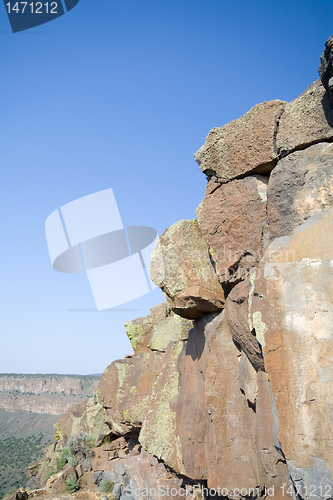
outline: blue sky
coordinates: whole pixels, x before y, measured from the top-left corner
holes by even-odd
[[[1,104],[1,310],[0,319],[1,353],[0,372],[37,373],[49,372],[90,374],[102,372],[110,362],[132,352],[123,325],[124,321],[148,314],[150,307],[164,300],[163,294],[157,289],[141,298],[106,312],[75,312],[68,309],[94,308],[93,298],[86,275],[62,274],[52,270],[46,244],[44,222],[51,212],[68,202],[103,189],[113,188],[124,225],[152,225],[160,234],[177,220],[193,218],[205,191],[206,180],[192,156],[202,146],[209,131],[241,116],[257,103],[272,99],[292,100],[305,90],[318,76],[317,70],[326,39],[333,33],[333,5],[331,1],[281,1],[163,0],[80,0],[79,4],[67,14],[47,24],[12,35],[4,6],[0,10]]]

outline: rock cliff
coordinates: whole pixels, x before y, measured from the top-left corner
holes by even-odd
[[[92,376],[66,376],[54,374],[46,375],[12,374],[0,374],[0,408],[9,412],[28,411],[41,414],[44,413],[55,415],[60,415],[73,405],[84,400],[89,396],[93,396],[99,383],[99,378]]]
[[[36,486],[55,467],[66,448],[70,447],[78,462],[72,473],[83,488],[94,489],[108,482],[114,486],[113,498],[127,499],[200,498],[222,497],[231,499],[264,497],[306,499],[333,498],[333,105],[330,98],[332,64],[332,36],[327,43],[320,65],[321,80],[316,81],[299,97],[292,102],[274,101],[258,104],[241,118],[210,132],[203,147],[196,153],[195,158],[208,180],[206,194],[193,221],[180,221],[166,230],[159,240],[152,258],[151,277],[164,292],[167,302],[154,307],[146,318],[140,318],[124,325],[135,354],[114,362],[104,372],[95,397],[67,411],[59,421],[59,441],[49,449],[35,474]],[[69,466],[48,482],[49,491],[56,494],[62,491]]]

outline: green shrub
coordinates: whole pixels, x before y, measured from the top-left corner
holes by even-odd
[[[85,451],[89,451],[94,445],[95,443],[95,439],[89,431],[84,437],[84,447]]]
[[[114,488],[114,483],[113,481],[103,480],[100,485],[100,487],[101,491],[105,493],[112,492]]]
[[[48,472],[46,477],[45,480],[46,482],[55,472],[52,470],[54,469],[50,469]]]
[[[67,462],[66,458],[62,457],[58,460],[57,469],[59,471],[61,471]]]
[[[69,456],[67,459],[68,463],[74,467],[76,466],[78,462],[77,463],[77,459],[73,456]]]
[[[81,488],[78,481],[75,475],[71,475],[65,480],[66,488],[68,493],[73,493]]]
[[[67,448],[63,448],[60,460],[64,459],[65,461],[69,463],[74,467],[77,465],[77,461],[74,455],[69,447],[65,447]]]

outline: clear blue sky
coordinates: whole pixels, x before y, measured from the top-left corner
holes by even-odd
[[[107,312],[73,312],[68,309],[95,308],[86,275],[62,274],[51,269],[43,225],[48,215],[63,204],[102,189],[113,188],[124,224],[153,226],[160,234],[177,220],[193,218],[205,191],[206,180],[192,156],[202,145],[210,129],[238,118],[259,102],[277,98],[289,101],[296,97],[318,78],[317,70],[326,39],[333,33],[333,5],[331,1],[293,1],[155,0],[80,0],[79,4],[69,13],[45,25],[12,35],[4,6],[0,7],[1,108],[1,308],[0,319],[1,351],[0,372],[39,373],[47,372],[88,374],[102,372],[110,362],[132,351],[123,327],[124,321],[149,314],[149,308],[165,299],[158,289],[146,296]]]

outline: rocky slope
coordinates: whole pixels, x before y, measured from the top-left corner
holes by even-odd
[[[93,395],[99,382],[99,377],[87,376],[39,375],[16,374],[0,374],[0,499],[10,490],[20,485],[25,486],[29,478],[27,467],[32,461],[40,460],[43,455],[45,446],[50,444],[54,440],[54,436],[57,431],[54,426],[60,415],[75,404],[84,400],[89,396]]]
[[[70,463],[48,482],[48,493],[55,495],[63,494],[69,475],[88,491],[114,482],[113,497],[119,499],[212,498],[218,496],[231,499],[264,497],[306,499],[333,498],[333,492],[333,163],[332,43],[331,36],[321,57],[320,76],[303,94],[292,102],[274,101],[258,104],[241,118],[210,132],[204,145],[195,156],[208,181],[206,194],[198,209],[196,221],[179,221],[161,236],[152,257],[151,277],[164,292],[167,302],[153,308],[149,316],[127,323],[125,327],[135,353],[111,364],[104,372],[95,397],[67,411],[59,421],[58,442],[50,447],[34,474],[34,486],[42,484],[69,449],[77,461],[75,468]]]

